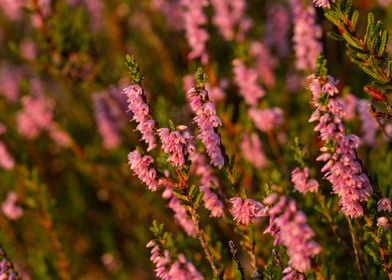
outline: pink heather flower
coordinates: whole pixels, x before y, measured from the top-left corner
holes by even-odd
[[[167,250],[162,251],[160,247],[156,242],[152,240],[146,246],[147,248],[151,248],[151,255],[150,259],[154,264],[156,268],[155,271],[158,278],[165,280],[202,280],[204,279],[200,273],[196,269],[192,263],[186,260],[185,256],[181,252],[178,256],[176,262],[172,263],[169,251]]]
[[[182,12],[182,8],[180,4],[179,4],[181,0],[168,1],[164,0],[152,0],[150,6],[151,4],[151,8],[155,10],[159,10],[164,16],[167,22],[168,26],[174,30],[178,31],[183,29],[184,23]]]
[[[291,0],[289,1],[293,14],[293,18],[294,34],[293,38],[297,69],[302,70],[314,70],[316,66],[316,59],[322,50],[322,44],[318,41],[322,36],[322,31],[320,26],[316,24],[315,19],[316,15],[314,6],[308,5],[305,6],[303,0]]]
[[[62,147],[70,147],[72,144],[72,140],[70,136],[66,131],[62,130],[59,126],[55,125],[53,125],[48,132],[50,137],[54,143],[55,142],[58,145]]]
[[[0,69],[0,94],[4,96],[9,102],[15,102],[18,100],[19,96],[19,85],[22,79],[22,73],[19,68],[9,66],[5,65],[7,66],[2,66]]]
[[[137,121],[138,125],[136,129],[141,132],[142,136],[142,140],[148,144],[147,151],[150,151],[156,147],[155,136],[155,121],[151,118],[148,104],[146,104],[144,100],[143,89],[137,84],[133,84],[123,89],[123,93],[127,95],[128,101],[128,110],[134,114],[132,120]]]
[[[282,5],[275,4],[267,9],[267,18],[265,26],[265,30],[264,41],[267,47],[276,49],[280,57],[287,57],[289,50],[289,40],[290,20],[289,15],[287,11]]]
[[[89,23],[91,31],[96,32],[100,31],[100,30],[102,26],[102,20],[103,16],[104,2],[101,0],[83,0],[83,2],[89,15],[90,22]]]
[[[107,149],[112,149],[117,147],[121,143],[121,139],[119,135],[119,131],[118,123],[114,116],[111,113],[109,106],[108,98],[105,98],[104,93],[96,93],[92,95],[93,101],[96,122],[98,127],[98,130],[101,136],[103,143],[103,147]]]
[[[392,0],[377,0],[378,4],[384,7],[386,7],[392,4]]]
[[[162,195],[163,198],[169,200],[168,207],[175,213],[174,217],[177,222],[189,236],[196,237],[196,230],[192,221],[189,217],[186,208],[182,205],[178,199],[174,194],[171,186],[166,186],[166,188]]]
[[[387,212],[392,212],[392,208],[390,199],[386,198],[383,198],[379,200],[377,204],[377,211],[380,212],[382,211]]]
[[[235,59],[233,62],[233,68],[234,80],[239,88],[239,92],[243,97],[245,101],[248,105],[254,106],[258,104],[259,99],[265,96],[265,91],[257,84],[258,74],[254,69],[246,67],[243,61],[239,59]]]
[[[282,275],[282,280],[305,280],[305,278],[303,274],[302,274],[290,267],[286,267],[282,272],[283,276]]]
[[[233,215],[234,219],[238,224],[247,225],[254,222],[258,217],[266,216],[266,211],[269,209],[259,202],[251,199],[246,199],[244,202],[243,199],[239,197],[234,197],[229,200],[232,206],[230,210],[231,214]]]
[[[33,61],[35,59],[37,52],[36,46],[34,42],[30,39],[23,39],[20,44],[20,52],[23,57],[24,58],[29,61]]]
[[[4,14],[9,20],[16,21],[20,20],[22,16],[23,9],[22,9],[24,5],[24,0],[0,0],[0,8]]]
[[[157,174],[156,170],[148,167],[154,162],[153,158],[147,155],[143,157],[136,149],[128,154],[128,160],[130,167],[133,172],[139,179],[141,181],[147,185],[148,189],[152,191],[156,191],[158,187]]]
[[[51,105],[43,96],[39,96],[34,98],[30,96],[26,96],[22,98],[22,109],[17,113],[16,118],[18,132],[23,136],[29,139],[33,139],[37,138],[39,134],[43,131],[49,131],[53,125],[53,115]]]
[[[317,192],[319,186],[318,182],[314,179],[309,179],[309,169],[310,168],[306,167],[302,170],[301,169],[297,167],[292,171],[291,176],[291,180],[294,185],[296,190],[302,193],[313,192]]]
[[[306,223],[307,219],[305,214],[297,208],[295,201],[282,196],[279,197],[277,194],[273,194],[262,201],[269,206],[268,214],[270,215],[270,224],[264,233],[270,233],[275,239],[274,245],[280,244],[286,247],[289,258],[289,265],[296,270],[302,273],[309,271],[311,264],[311,258],[315,257],[321,250],[321,246],[311,239],[314,237],[314,232]]]
[[[184,166],[186,158],[186,155],[192,153],[195,149],[193,142],[193,136],[189,135],[186,131],[180,131],[176,130],[171,132],[168,128],[161,128],[157,130],[157,131],[162,143],[162,150],[169,155],[168,162],[172,163],[175,167],[180,168]]]
[[[12,220],[16,220],[20,218],[23,214],[23,208],[17,204],[18,198],[18,197],[17,193],[13,192],[8,192],[6,200],[3,202],[1,206],[3,214],[9,219]]]
[[[215,104],[225,99],[225,94],[224,90],[226,89],[228,85],[228,81],[224,79],[223,79],[218,82],[218,85],[214,86],[211,86],[209,82],[206,82],[205,86],[206,90],[208,93],[208,100]],[[186,93],[187,92],[196,85],[194,83],[194,78],[190,75],[185,75],[183,79],[183,89]],[[187,97],[189,99],[188,94]]]
[[[262,144],[257,134],[258,133],[252,133],[251,135],[245,134],[244,133],[243,138],[240,144],[241,151],[244,158],[246,160],[253,164],[256,168],[260,169],[266,166],[267,162],[266,156],[265,155],[263,151]]]
[[[199,92],[192,88],[187,93],[188,101],[192,111],[196,114],[193,120],[198,125],[199,129],[199,133],[198,138],[202,141],[211,160],[211,164],[219,168],[222,168],[224,164],[224,160],[221,149],[220,137],[215,131],[218,127],[222,125],[220,118],[216,114],[215,107],[212,103],[208,101],[208,92],[204,90]]]
[[[341,99],[344,103],[345,105],[345,112],[344,117],[343,115],[344,120],[351,120],[355,118],[356,110],[358,104],[358,100],[355,95],[349,94],[348,94]],[[338,98],[339,99],[340,101],[340,98]]]
[[[274,71],[277,66],[277,61],[270,52],[270,51],[266,45],[260,42],[252,42],[250,49],[250,54],[256,61],[256,68],[260,78],[264,85],[268,87],[273,87],[276,83],[276,79]]]
[[[253,121],[255,125],[260,131],[264,132],[268,132],[273,130],[280,126],[283,122],[283,112],[280,108],[276,107],[275,108],[267,109],[263,109],[251,108],[248,110],[248,114],[249,118]]]
[[[383,227],[385,231],[390,229],[391,226],[390,225],[389,221],[387,217],[380,217],[378,218],[377,219],[377,226],[379,227]]]
[[[369,111],[369,108],[370,104],[368,100],[363,99],[358,101],[358,105],[357,106],[359,117],[362,123],[361,124],[361,128],[363,135],[362,133],[361,139],[366,145],[370,146],[374,146],[376,143],[376,134],[379,126],[376,120]]]
[[[10,170],[14,168],[15,164],[14,158],[11,155],[7,149],[5,145],[1,140],[0,143],[0,167],[7,170]]]
[[[209,3],[205,0],[196,1],[190,0],[181,0],[181,4],[183,8],[183,14],[184,26],[188,43],[192,50],[188,55],[188,59],[192,60],[196,58],[200,58],[202,63],[205,64],[208,62],[208,55],[206,49],[206,43],[209,37],[208,33],[203,27],[207,22],[207,18],[203,10]]]
[[[340,198],[340,205],[344,214],[352,218],[360,217],[364,213],[360,202],[367,201],[373,191],[367,176],[363,171],[360,163],[357,158],[356,149],[359,144],[359,138],[351,134],[345,134],[342,121],[345,110],[344,104],[337,97],[338,91],[335,85],[337,82],[330,76],[325,79],[316,77],[313,75],[308,78],[311,80],[309,87],[313,95],[312,102],[316,109],[309,120],[309,122],[319,121],[314,130],[319,132],[320,138],[325,144],[320,150],[322,153],[316,160],[327,162],[321,170],[325,174],[325,178],[330,181],[333,187],[333,192],[337,194]],[[323,103],[319,103],[320,98],[326,99]]]
[[[329,0],[313,0],[313,4],[314,3],[316,7],[326,8],[330,9],[330,5],[331,5]],[[331,0],[332,3],[336,2],[334,1],[336,0]]]
[[[192,163],[191,168],[191,172],[201,177],[199,182],[200,186],[200,190],[204,193],[203,199],[204,207],[210,211],[210,217],[220,217],[224,216],[224,207],[223,203],[219,200],[218,196],[213,192],[211,188],[211,184],[218,188],[219,188],[219,182],[217,177],[213,175],[213,168],[208,164],[207,164],[205,156],[196,152],[195,151],[190,157]]]

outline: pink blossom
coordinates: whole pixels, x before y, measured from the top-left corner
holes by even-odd
[[[252,133],[251,135],[245,134],[244,133],[243,138],[240,144],[241,151],[244,158],[246,160],[253,164],[256,168],[260,169],[266,166],[267,162],[266,156],[265,156],[260,139],[256,133]]]
[[[123,93],[127,95],[128,101],[128,110],[134,114],[132,120],[136,121],[138,124],[136,129],[141,132],[142,136],[142,140],[148,144],[147,151],[150,151],[156,147],[155,132],[155,121],[151,118],[148,104],[144,100],[143,89],[137,84],[133,84],[123,89]]]
[[[392,212],[392,208],[390,199],[388,198],[383,198],[379,200],[377,204],[377,211],[379,212],[383,211],[386,212]]]
[[[291,176],[291,181],[292,181],[294,185],[296,190],[302,193],[313,192],[317,192],[319,186],[318,182],[314,179],[309,179],[309,169],[310,168],[306,167],[302,170],[301,169],[297,167],[292,171]]]
[[[15,67],[8,66],[6,65],[7,66],[2,66],[0,69],[0,94],[4,96],[9,102],[15,102],[18,100],[20,92],[19,91],[19,87],[20,83],[22,80],[22,73],[20,69]]]
[[[102,27],[102,19],[104,6],[104,2],[101,0],[83,0],[83,2],[89,15],[90,23],[89,21],[90,27],[90,29],[94,32],[99,32]]]
[[[342,121],[345,110],[344,104],[337,97],[336,81],[330,76],[326,79],[313,76],[308,77],[311,81],[309,87],[313,95],[312,102],[316,109],[309,120],[310,122],[319,121],[314,130],[319,132],[320,138],[325,144],[320,150],[322,153],[316,160],[327,162],[321,170],[325,174],[325,178],[330,181],[333,187],[333,191],[340,197],[340,205],[344,214],[352,218],[363,216],[363,210],[361,202],[367,201],[373,191],[367,176],[363,171],[360,163],[357,158],[356,149],[359,144],[359,138],[352,134],[345,134]],[[319,102],[320,98],[325,100],[321,103]]]
[[[305,280],[305,278],[303,274],[302,274],[290,267],[286,267],[282,272],[283,275],[282,280]]]
[[[294,34],[293,38],[297,69],[302,70],[314,70],[316,66],[316,59],[322,50],[322,46],[319,40],[322,36],[322,31],[320,26],[316,24],[315,19],[316,15],[314,7],[310,5],[305,5],[302,0],[290,0],[289,2],[293,13],[294,29]]]
[[[20,20],[22,16],[23,12],[24,0],[0,0],[0,8],[4,14],[9,20],[16,21]]]
[[[260,42],[252,42],[250,49],[250,54],[256,61],[256,69],[261,80],[265,86],[270,87],[275,86],[276,82],[276,78],[274,72],[277,66],[278,61],[275,58],[270,52],[269,48],[264,44]]]
[[[330,5],[331,5],[330,1],[333,3],[335,2],[335,0],[313,0],[313,2],[317,8],[318,7],[330,9]]]
[[[159,10],[164,16],[167,22],[168,26],[177,31],[183,29],[184,23],[182,8],[180,4],[179,4],[181,0],[166,1],[164,0],[152,0],[150,6],[151,4],[152,9],[157,10]]]
[[[201,185],[203,186],[200,186],[200,192],[201,190],[204,194],[203,198],[204,206],[211,212],[210,216],[213,217],[220,217],[224,216],[224,207],[223,203],[219,200],[218,196],[214,193],[212,191],[210,187],[205,185]]]
[[[321,246],[311,239],[314,237],[314,232],[307,224],[307,219],[305,215],[302,211],[298,210],[295,201],[289,199],[284,196],[278,196],[277,193],[265,198],[264,203],[269,205],[270,224],[264,233],[270,233],[275,239],[274,245],[280,244],[286,247],[289,258],[289,265],[301,273],[309,271],[311,264],[311,258],[314,258],[321,250]]]
[[[392,227],[391,226],[387,217],[381,217],[377,218],[377,226],[379,227],[383,227],[384,230],[388,230]]]
[[[250,199],[243,200],[242,198],[238,197],[234,197],[229,200],[232,206],[230,211],[234,218],[236,222],[243,225],[247,225],[254,222],[258,217],[266,216],[266,212],[268,209],[264,205],[257,201]]]
[[[6,200],[3,202],[1,207],[3,213],[8,219],[12,220],[16,220],[20,218],[23,214],[23,208],[17,204],[18,200],[18,197],[17,193],[13,192],[8,192]]]
[[[0,143],[0,167],[7,170],[10,170],[14,168],[15,164],[14,158],[12,156],[9,152],[5,145],[1,140]]]
[[[33,61],[35,59],[37,52],[36,46],[34,42],[30,39],[23,39],[20,44],[20,52],[23,57],[24,58],[29,61]]]
[[[268,109],[263,109],[251,108],[248,110],[248,114],[249,118],[253,121],[255,125],[260,131],[264,132],[268,132],[273,130],[280,126],[283,122],[283,112],[280,108],[276,107]]]
[[[53,125],[48,132],[49,132],[49,135],[53,142],[62,147],[69,147],[72,145],[72,141],[71,137],[67,132],[62,129],[57,125]]]
[[[265,27],[265,32],[264,41],[267,47],[276,49],[280,57],[287,57],[289,50],[289,40],[290,20],[288,12],[284,7],[278,4],[275,4],[268,8],[267,13],[267,17]]]
[[[245,101],[248,105],[255,106],[258,102],[261,97],[265,96],[265,91],[257,84],[258,74],[254,69],[246,67],[243,61],[239,59],[235,59],[233,62],[233,68],[234,80],[239,88],[239,92],[243,97]]]
[[[191,51],[188,55],[188,59],[192,60],[196,58],[200,58],[202,63],[205,64],[208,62],[208,55],[206,49],[206,43],[209,37],[208,33],[203,27],[207,22],[207,18],[203,10],[209,3],[205,0],[196,1],[190,0],[181,0],[181,4],[183,8],[183,14],[184,26],[189,46],[193,49]]]
[[[143,157],[136,149],[128,154],[128,160],[130,167],[133,172],[139,179],[141,181],[147,185],[149,190],[156,191],[158,187],[157,174],[156,170],[148,167],[154,162],[153,158],[147,155]]]
[[[225,94],[224,90],[226,89],[228,85],[228,81],[225,79],[223,79],[219,81],[217,85],[213,86],[208,82],[206,82],[205,87],[207,93],[208,91],[208,100],[215,104],[225,99]],[[192,88],[195,86],[194,79],[191,75],[185,75],[183,79],[183,89],[186,93],[187,92]],[[187,94],[187,98],[189,102],[189,97]]]
[[[186,208],[182,205],[178,199],[174,194],[171,186],[166,186],[166,188],[162,195],[163,198],[169,200],[168,207],[175,213],[174,217],[177,222],[189,236],[196,237],[196,230],[192,221],[189,217]]]
[[[364,143],[365,144],[369,146],[374,146],[376,143],[376,134],[379,126],[374,116],[369,112],[370,102],[367,100],[362,99],[358,101],[358,105],[357,105],[359,117],[362,123],[361,124],[361,128],[363,135],[362,133],[361,139]]]
[[[180,131],[176,130],[171,132],[168,128],[161,128],[157,130],[157,131],[162,143],[162,150],[169,155],[168,162],[172,163],[175,167],[180,168],[184,166],[186,160],[186,156],[191,153],[195,150],[193,143],[193,137],[186,131]]]

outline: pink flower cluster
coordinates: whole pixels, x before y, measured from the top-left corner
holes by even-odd
[[[293,13],[294,29],[294,35],[293,37],[296,60],[296,67],[300,70],[314,70],[316,66],[316,62],[317,56],[322,52],[322,44],[318,41],[322,36],[322,30],[320,26],[316,24],[315,18],[316,16],[315,8],[310,5],[305,6],[302,0],[290,0],[289,2]]]
[[[244,159],[248,161],[253,164],[256,168],[260,169],[266,166],[267,162],[266,156],[265,155],[263,151],[262,144],[259,137],[256,132],[251,134],[252,135],[245,134],[244,133],[243,138],[240,144],[241,151]]]
[[[157,130],[157,131],[162,143],[162,150],[169,155],[168,162],[172,163],[175,167],[180,168],[184,166],[186,159],[186,155],[188,155],[195,151],[195,147],[193,144],[193,136],[190,135],[189,132],[184,130],[180,131],[176,130],[171,132],[168,128],[161,128]]]
[[[220,137],[215,129],[222,125],[220,118],[216,115],[215,107],[212,103],[208,101],[208,93],[206,90],[198,91],[194,88],[191,88],[187,93],[190,108],[196,116],[194,117],[194,121],[198,126],[200,131],[198,137],[202,141],[211,160],[211,164],[219,168],[222,168],[224,164],[224,159],[222,154],[221,147]]]
[[[9,264],[9,261],[5,258],[3,258],[0,264],[0,280],[15,280],[17,276],[17,273],[13,270]],[[17,278],[20,279],[22,278]]]
[[[392,209],[391,200],[387,198],[383,198],[379,200],[377,204],[377,210],[378,212],[382,212],[382,211],[391,213],[392,211]]]
[[[225,79],[221,79],[217,84],[217,85],[213,86],[207,81],[205,85],[205,88],[208,93],[208,100],[215,104],[220,101],[224,100],[225,96],[225,92],[224,91],[227,87],[229,82]],[[185,75],[183,79],[183,88],[186,93],[189,89],[190,89],[195,86],[194,79],[191,75]]]
[[[112,113],[110,100],[105,95],[105,93],[96,93],[92,95],[95,115],[95,118],[98,126],[98,130],[102,138],[103,143],[103,147],[107,149],[112,149],[117,147],[121,143],[121,139],[119,135],[119,128],[114,115]]]
[[[206,163],[206,159],[204,155],[195,152],[191,156],[192,165],[191,166],[191,172],[196,175],[200,176],[200,189],[204,194],[203,199],[204,207],[210,211],[210,217],[220,217],[224,216],[224,207],[223,203],[219,199],[217,195],[211,190],[211,184],[218,188],[219,186],[219,182],[217,177],[213,175],[213,170],[211,166]]]
[[[21,83],[23,77],[21,69],[16,67],[7,65],[3,65],[0,69],[0,94],[2,94],[7,100],[8,101],[13,103],[17,101],[19,97],[19,89],[20,81]]]
[[[186,260],[185,256],[183,254],[179,254],[176,261],[173,264],[172,262],[169,251],[165,249],[162,253],[160,246],[156,242],[152,240],[146,246],[147,248],[151,248],[151,255],[150,260],[154,263],[156,276],[160,279],[165,280],[200,280],[204,279],[200,273],[196,269],[192,263]]]
[[[267,133],[280,126],[283,122],[283,110],[277,107],[273,107],[275,108],[265,109],[249,108],[248,113],[249,118],[253,121],[255,125],[260,131],[265,132]]]
[[[296,190],[302,193],[312,192],[316,192],[318,191],[319,183],[314,179],[309,179],[309,169],[310,168],[306,167],[302,170],[301,169],[297,167],[292,171],[291,176],[291,180],[294,185]]]
[[[308,271],[311,266],[311,258],[315,257],[321,250],[321,246],[311,239],[314,237],[314,232],[306,223],[307,219],[304,213],[298,210],[295,201],[287,198],[284,196],[280,196],[274,193],[264,199],[263,203],[271,207],[268,211],[268,215],[270,215],[270,222],[268,227],[263,233],[270,233],[274,238],[274,245],[280,244],[286,247],[289,258],[289,265],[293,268],[302,273]]]
[[[265,92],[257,83],[258,77],[258,73],[254,69],[246,67],[243,61],[239,59],[235,59],[233,62],[233,68],[234,80],[239,88],[239,92],[243,97],[245,101],[248,105],[253,106],[257,105],[259,99],[265,96]]]
[[[142,140],[146,142],[148,145],[147,151],[150,151],[156,147],[155,131],[155,121],[151,118],[148,104],[144,101],[145,97],[143,94],[143,89],[137,84],[133,84],[123,89],[123,93],[127,95],[128,101],[128,110],[132,112],[133,116],[132,120],[136,121],[138,124],[136,129],[141,132],[142,136]]]
[[[330,1],[331,2],[333,3],[336,1],[334,0],[313,0],[313,2],[317,8],[318,7],[326,8],[330,9],[331,5]]]
[[[204,0],[197,1],[189,0],[181,0],[181,4],[183,8],[183,16],[185,28],[186,35],[188,43],[192,50],[188,55],[188,59],[192,60],[196,58],[200,58],[202,63],[205,64],[208,62],[208,55],[206,49],[206,43],[209,37],[208,33],[202,26],[206,24],[208,20],[203,10],[208,4],[208,1]]]
[[[271,47],[276,49],[279,56],[282,57],[287,57],[289,50],[289,42],[290,20],[289,15],[287,10],[282,6],[278,4],[274,4],[274,5],[268,8],[267,14],[267,18],[265,26],[265,32],[264,41],[267,47]]]
[[[18,201],[18,197],[17,193],[13,192],[8,192],[6,200],[2,203],[1,208],[3,213],[8,219],[12,220],[16,220],[22,217],[23,215],[23,208],[17,203]]]
[[[21,19],[24,5],[25,5],[24,0],[0,0],[0,8],[4,14],[9,20],[16,21]]]
[[[152,191],[156,191],[158,187],[157,173],[155,169],[149,167],[154,161],[152,157],[147,155],[143,157],[136,149],[128,154],[128,160],[130,167],[133,172],[133,174],[137,176],[141,181],[147,185],[148,189]]]
[[[196,230],[193,223],[191,219],[189,219],[187,211],[185,207],[181,205],[180,201],[179,200],[174,194],[171,186],[167,185],[165,190],[162,194],[162,198],[169,200],[168,208],[169,207],[175,213],[174,216],[175,219],[178,223],[184,230],[189,236],[196,237]]]
[[[276,83],[276,78],[274,72],[278,62],[275,58],[271,53],[268,47],[264,43],[254,41],[251,45],[250,50],[250,54],[256,61],[256,69],[263,84],[268,87],[273,87]]]
[[[248,199],[244,200],[239,197],[234,197],[229,200],[232,205],[230,211],[234,218],[236,222],[243,225],[247,225],[255,222],[256,218],[262,217],[267,215],[268,208],[259,202],[252,199]]]
[[[320,150],[322,153],[316,160],[327,162],[321,170],[325,174],[325,178],[329,180],[333,186],[333,190],[340,198],[340,203],[343,213],[352,218],[363,216],[363,209],[361,203],[369,198],[372,192],[372,188],[369,180],[367,176],[363,171],[360,163],[357,158],[356,149],[359,144],[359,138],[352,134],[345,134],[342,119],[345,111],[344,104],[335,97],[338,93],[335,80],[331,77],[323,78],[312,75],[309,78],[311,82],[309,87],[313,95],[312,103],[317,108],[310,118],[309,122],[317,121],[318,123],[314,130],[319,132],[320,138],[325,144]],[[323,99],[327,101],[319,101]]]
[[[9,152],[4,142],[0,141],[0,167],[7,170],[10,170],[14,168],[15,164],[14,158],[12,156]],[[6,128],[4,124],[0,123],[0,135],[4,134],[6,132]]]
[[[370,146],[374,146],[376,143],[376,134],[379,127],[379,126],[375,118],[371,114],[369,111],[370,102],[368,100],[362,99],[357,101],[357,106],[359,117],[361,121],[361,129],[363,134],[361,135],[361,139],[366,145]]]

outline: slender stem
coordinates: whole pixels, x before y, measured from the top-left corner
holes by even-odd
[[[230,252],[232,253],[233,259],[236,263],[237,264],[237,268],[241,275],[241,280],[245,280],[245,274],[243,266],[242,266],[240,261],[238,257],[238,252],[235,245],[233,241],[230,240],[229,243]]]
[[[356,263],[357,268],[361,279],[366,279],[368,278],[364,276],[367,275],[364,273],[363,268],[361,265],[360,257],[359,256],[358,245],[352,224],[350,218],[346,217],[348,222],[351,236],[352,240],[355,257]]]

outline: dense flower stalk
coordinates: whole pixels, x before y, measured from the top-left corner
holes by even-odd
[[[188,132],[184,130],[180,131],[176,130],[177,131],[171,131],[167,128],[161,128],[157,130],[157,131],[162,143],[162,150],[169,155],[168,162],[172,163],[175,167],[179,168],[183,167],[186,161],[186,156],[192,153],[195,149],[193,142],[193,137]]]
[[[295,201],[276,194],[273,194],[264,199],[263,203],[269,206],[268,214],[270,215],[270,222],[268,227],[264,233],[269,233],[275,238],[274,245],[280,244],[286,247],[289,258],[289,265],[296,270],[303,273],[308,271],[311,267],[311,260],[322,250],[319,244],[312,240],[314,233],[307,223],[307,219],[305,215],[302,211],[298,210]]]
[[[360,99],[362,100],[358,100],[357,105],[358,114],[361,121],[361,128],[362,132],[361,139],[363,143],[369,146],[374,146],[376,142],[376,134],[379,127],[378,123],[374,117],[369,111],[370,102],[368,100]]]
[[[253,164],[255,167],[259,169],[263,168],[267,164],[267,160],[265,154],[264,155],[262,144],[259,137],[256,133],[249,134],[251,135],[245,134],[244,133],[243,138],[240,144],[241,151],[244,158],[246,160]]]
[[[297,167],[292,171],[291,176],[291,180],[294,185],[296,190],[302,193],[313,192],[317,192],[319,186],[318,182],[314,179],[309,179],[309,169],[310,168],[306,167],[302,170],[301,169]]]
[[[263,43],[255,41],[251,45],[250,50],[250,54],[256,61],[256,69],[261,80],[264,85],[268,87],[273,87],[276,83],[276,78],[274,72],[278,62],[275,58],[271,53],[268,47]]]
[[[204,279],[200,273],[196,269],[192,263],[186,260],[185,256],[183,254],[179,254],[176,261],[172,262],[170,254],[168,250],[164,250],[163,253],[159,245],[155,241],[151,240],[146,246],[147,248],[151,248],[151,255],[150,260],[154,263],[155,267],[156,276],[160,279],[165,280],[200,280]]]
[[[136,149],[128,154],[128,160],[130,167],[133,172],[133,174],[137,176],[141,181],[147,185],[149,190],[153,191],[157,190],[158,186],[157,173],[155,169],[149,167],[154,161],[152,157],[147,155],[142,156]]]
[[[196,116],[194,117],[194,121],[199,128],[199,133],[198,138],[202,141],[211,160],[211,164],[219,168],[222,168],[224,164],[224,160],[221,149],[221,144],[220,137],[215,129],[223,125],[220,119],[217,115],[215,110],[215,106],[208,99],[208,92],[204,90],[199,91],[192,87],[187,93],[188,100],[190,108]]]
[[[290,20],[288,12],[283,6],[275,4],[269,8],[267,12],[267,18],[265,26],[265,32],[264,41],[267,47],[276,49],[279,57],[287,57],[289,50],[289,40]]]
[[[189,217],[186,208],[182,205],[181,204],[179,200],[174,194],[171,186],[166,186],[166,188],[162,195],[163,198],[169,200],[168,207],[175,213],[174,217],[177,222],[184,230],[189,236],[196,237],[196,230],[193,222]]]
[[[387,198],[381,198],[377,203],[377,210],[378,212],[382,212],[382,211],[391,213],[392,211],[392,209],[391,200]]]
[[[319,40],[323,34],[320,26],[316,24],[315,19],[316,14],[314,6],[308,5],[305,6],[302,0],[290,0],[290,5],[293,13],[294,29],[294,33],[293,38],[297,69],[302,70],[314,70],[316,66],[316,59],[322,50],[322,46]]]
[[[312,75],[308,78],[311,80],[309,87],[313,95],[312,102],[316,109],[309,121],[312,122],[317,121],[318,123],[314,130],[319,132],[320,138],[324,143],[324,146],[319,150],[323,153],[316,159],[326,162],[321,171],[325,173],[325,178],[329,180],[333,186],[333,190],[340,198],[340,205],[344,214],[352,218],[363,216],[363,209],[361,203],[369,198],[372,191],[369,179],[363,171],[360,163],[357,158],[356,149],[359,144],[359,138],[352,134],[345,134],[342,119],[345,111],[344,104],[340,100],[336,98],[338,91],[336,87],[336,81],[330,76],[323,78]]]
[[[213,168],[207,163],[204,155],[195,152],[191,156],[192,165],[191,166],[191,173],[200,176],[200,189],[204,194],[203,199],[204,207],[210,211],[210,217],[220,217],[224,216],[224,207],[223,203],[219,199],[217,195],[211,190],[211,185],[213,185],[217,188],[219,188],[219,182],[217,177],[213,175]]]
[[[17,193],[13,192],[8,192],[6,200],[2,203],[1,208],[1,209],[3,213],[8,219],[12,220],[16,220],[23,216],[23,208],[19,205],[18,204],[18,197]]]
[[[7,170],[10,170],[14,168],[15,164],[14,158],[12,156],[9,152],[5,144],[1,141],[0,142],[0,167]]]
[[[148,144],[147,151],[150,151],[156,147],[155,130],[155,121],[151,118],[148,104],[144,100],[145,98],[143,93],[143,89],[137,84],[133,84],[123,89],[124,94],[126,94],[128,101],[128,110],[132,112],[133,116],[132,120],[136,121],[138,124],[136,129],[141,132],[143,141]]]
[[[4,96],[9,102],[15,102],[18,100],[20,92],[19,91],[19,87],[20,83],[22,80],[22,71],[18,68],[7,65],[3,65],[0,69],[0,94]]]
[[[249,108],[248,113],[249,118],[253,121],[255,125],[260,131],[264,132],[268,132],[273,130],[280,126],[283,122],[283,110],[277,107],[273,107],[275,108],[265,109]]]
[[[257,105],[259,99],[265,96],[265,91],[257,84],[258,76],[259,76],[256,70],[251,68],[247,68],[242,60],[236,58],[233,62],[233,68],[234,80],[239,88],[239,92],[242,96],[247,104],[251,106]]]
[[[196,58],[200,58],[202,63],[205,64],[208,62],[208,55],[206,49],[206,43],[209,37],[208,33],[203,27],[207,22],[207,18],[203,10],[209,3],[205,0],[196,1],[190,0],[181,0],[181,4],[183,8],[183,16],[185,28],[186,35],[188,43],[192,50],[188,55],[188,59],[192,60]]]
[[[234,197],[229,200],[232,206],[230,211],[234,218],[236,222],[243,225],[247,225],[254,222],[258,217],[266,216],[268,209],[261,203],[252,199],[247,199],[243,200],[242,198],[238,197]]]
[[[326,8],[330,9],[331,5],[331,3],[333,3],[336,1],[334,0],[313,0],[313,4],[314,3],[316,7]]]

